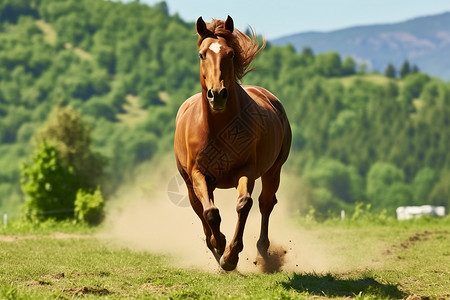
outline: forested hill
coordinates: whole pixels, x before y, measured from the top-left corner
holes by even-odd
[[[0,210],[17,211],[24,197],[20,189],[20,165],[33,151],[33,135],[47,122],[56,105],[70,106],[81,111],[84,121],[91,125],[94,149],[107,159],[107,170],[102,188],[112,193],[142,163],[171,152],[176,111],[184,100],[200,90],[198,71],[195,24],[185,22],[176,15],[169,15],[165,2],[152,7],[136,2],[124,3],[98,0],[3,0],[0,4]],[[291,157],[284,171],[296,177],[288,192],[292,206],[306,214],[311,207],[324,216],[354,207],[356,202],[370,203],[377,211],[386,208],[392,215],[396,206],[406,204],[430,204],[449,205],[450,193],[450,88],[449,84],[422,73],[405,73],[403,79],[388,78],[377,74],[356,73],[357,66],[351,58],[342,58],[336,53],[315,54],[310,48],[298,53],[290,46],[281,47],[269,45],[255,61],[256,70],[244,77],[244,83],[265,86],[279,97],[287,110],[294,136]]]
[[[405,60],[417,65],[422,70],[434,76],[438,76],[446,80],[450,80],[450,31],[450,11],[442,14],[417,18],[400,23],[354,27],[328,32],[306,32],[280,38],[272,42],[277,45],[292,44],[299,52],[305,47],[310,47],[319,53],[331,51],[335,51],[345,56],[351,56],[358,60],[366,62],[369,68],[383,72],[388,64],[392,62],[399,71],[401,63]]]

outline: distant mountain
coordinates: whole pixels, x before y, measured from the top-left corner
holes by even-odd
[[[416,18],[400,23],[354,27],[328,32],[305,32],[276,39],[271,41],[274,45],[292,44],[298,52],[306,47],[310,47],[316,53],[335,51],[344,56],[351,56],[358,62],[365,62],[370,69],[384,72],[388,63],[394,64],[398,73],[402,63],[406,59],[412,64],[416,64],[419,69],[432,75],[440,77],[445,80],[450,80],[450,11],[442,14]]]

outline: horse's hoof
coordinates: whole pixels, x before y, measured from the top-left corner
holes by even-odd
[[[270,245],[270,242],[267,240],[263,240],[259,239],[257,243],[257,248],[259,253],[263,258],[266,257],[267,257],[268,249]]]
[[[232,263],[225,261],[223,254],[222,257],[220,259],[220,266],[221,266],[223,270],[228,271],[232,271],[236,268],[237,264],[237,261],[236,263]]]

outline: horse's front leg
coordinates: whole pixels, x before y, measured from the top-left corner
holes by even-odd
[[[206,228],[205,230],[206,238],[206,242],[208,247],[213,253],[216,259],[224,252],[226,244],[226,240],[224,235],[220,231],[220,227],[221,219],[218,208],[214,205],[213,192],[214,188],[208,185],[206,181],[205,177],[200,171],[196,171],[192,173],[193,190],[195,194],[199,200],[201,204],[202,208],[202,213],[203,219],[209,227],[210,231]],[[208,234],[211,231],[212,235]]]
[[[210,249],[214,256],[219,263],[221,255],[217,253],[212,244],[211,245],[212,232],[208,224],[203,215],[203,207],[201,203],[195,194],[192,184],[188,181],[187,180],[186,184],[188,188],[189,198],[192,207],[200,219],[202,223],[206,240],[207,247]]]
[[[238,188],[238,199],[236,209],[238,215],[238,219],[234,236],[230,243],[230,245],[226,248],[225,252],[220,260],[221,267],[225,270],[230,271],[235,269],[239,259],[239,254],[243,249],[243,234],[245,226],[246,221],[253,202],[251,195],[254,185],[254,180],[249,180],[249,177],[244,176],[239,179]]]

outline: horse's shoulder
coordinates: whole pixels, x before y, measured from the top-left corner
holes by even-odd
[[[176,121],[177,122],[179,122],[179,119],[184,115],[190,110],[192,109],[192,107],[199,103],[201,100],[201,94],[199,93],[192,96],[183,102],[180,107],[177,114]]]

